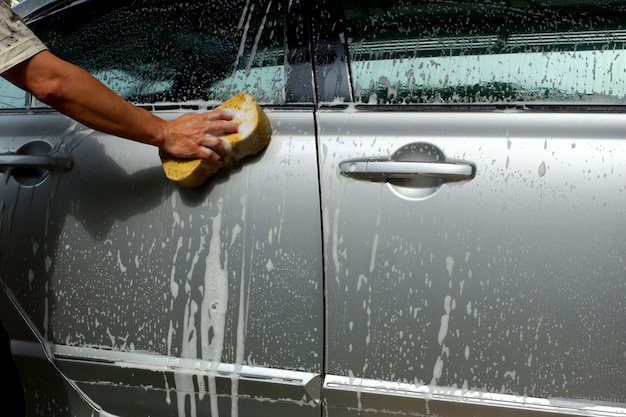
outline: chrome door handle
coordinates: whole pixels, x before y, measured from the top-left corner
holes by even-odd
[[[50,155],[27,155],[11,153],[7,154],[0,154],[0,172],[6,173],[16,168],[23,168],[44,169],[50,171],[66,171],[72,169],[74,160],[71,155],[56,152]]]
[[[423,162],[384,160],[378,159],[366,158],[364,159],[356,159],[343,161],[339,163],[339,168],[342,174],[350,177],[375,181],[384,181],[390,179],[415,178],[420,176],[433,177],[438,178],[445,182],[451,182],[462,181],[472,179],[475,175],[476,169],[472,164],[461,162],[452,161],[438,162]]]

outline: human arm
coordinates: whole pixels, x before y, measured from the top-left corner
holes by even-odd
[[[63,60],[46,50],[0,74],[6,79],[21,88],[31,93],[40,100],[66,115],[93,129],[128,139],[156,146],[172,155],[185,158],[203,158],[215,163],[223,162],[222,156],[228,153],[219,135],[236,132],[238,127],[237,123],[230,121],[231,116],[220,110],[199,114],[189,113],[170,121],[163,120],[144,109],[133,105],[123,99],[83,69]]]

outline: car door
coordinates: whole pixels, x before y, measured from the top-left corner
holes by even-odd
[[[0,115],[3,171],[0,183],[0,276],[3,291],[2,318],[12,338],[12,347],[26,390],[28,415],[121,415],[238,416],[319,415],[323,350],[323,301],[321,227],[312,100],[311,64],[306,51],[285,52],[308,30],[289,23],[300,16],[300,2],[164,2],[23,2],[18,9],[54,53],[86,69],[125,98],[169,120],[189,111],[206,111],[240,91],[252,94],[267,112],[272,128],[271,145],[261,154],[219,173],[198,189],[184,189],[165,179],[156,148],[94,132],[32,100],[27,110],[8,110]]]
[[[626,173],[624,23],[626,11],[622,2],[539,1],[535,2],[407,1],[343,0],[345,18],[335,20],[337,27],[334,61],[349,89],[317,89],[322,101],[317,112],[327,311],[324,409],[327,416],[433,415],[450,416],[624,415],[626,411],[626,268],[625,258]]]

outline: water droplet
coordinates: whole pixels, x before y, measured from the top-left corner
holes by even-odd
[[[541,177],[545,176],[546,172],[546,166],[545,162],[542,162],[539,167],[538,172],[539,176]]]

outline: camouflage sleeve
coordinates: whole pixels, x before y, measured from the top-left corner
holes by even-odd
[[[18,15],[16,15],[5,1],[0,1],[0,73],[1,73],[24,61],[47,48],[26,25]]]

